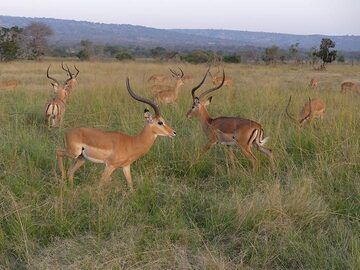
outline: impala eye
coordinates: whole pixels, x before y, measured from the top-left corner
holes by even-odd
[[[159,125],[163,125],[164,123],[161,121],[158,122]]]

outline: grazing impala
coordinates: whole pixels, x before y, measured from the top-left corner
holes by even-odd
[[[162,90],[156,93],[155,96],[156,101],[160,103],[171,104],[175,103],[177,100],[179,93],[180,87],[184,84],[182,79],[184,75],[183,71],[179,68],[181,72],[181,74],[177,73],[170,69],[171,73],[172,71],[172,75],[176,80],[176,82],[174,86],[162,86]]]
[[[65,113],[65,103],[68,96],[67,85],[62,85],[54,78],[49,76],[49,70],[51,65],[50,64],[47,70],[47,77],[51,80],[52,80],[51,84],[53,87],[56,94],[57,92],[57,97],[50,100],[46,103],[45,108],[45,117],[48,123],[48,127],[50,128],[59,126],[62,122],[64,113]]]
[[[218,71],[214,74],[216,75],[212,75],[209,71],[210,77],[211,75],[213,85],[215,85],[215,86],[220,84],[221,83],[223,78],[222,77],[218,75],[220,71],[219,68]],[[226,78],[225,76],[224,86],[231,87],[233,84],[233,80],[232,78],[227,76]]]
[[[146,123],[144,128],[138,135],[130,136],[120,132],[115,132],[105,131],[94,128],[75,128],[66,132],[65,137],[65,149],[61,149],[57,151],[58,164],[61,170],[62,178],[65,179],[65,171],[63,163],[63,157],[75,159],[75,163],[68,171],[68,177],[72,186],[74,174],[87,160],[97,163],[105,163],[105,169],[101,177],[100,186],[108,182],[113,171],[117,168],[123,168],[123,172],[127,181],[129,188],[133,190],[132,178],[130,171],[130,167],[132,163],[144,155],[148,152],[158,136],[164,136],[173,137],[177,134],[170,126],[166,124],[157,105],[152,101],[139,96],[134,93],[130,86],[128,77],[126,83],[129,94],[136,100],[149,105],[154,109],[155,114],[154,118],[147,109],[144,112]]]
[[[310,85],[309,83],[310,88],[314,88],[313,89],[317,87],[318,81],[314,78],[313,77],[310,81]]]
[[[223,117],[211,118],[207,110],[207,106],[211,103],[212,97],[205,99],[205,96],[216,90],[220,89],[223,85],[225,81],[225,73],[223,70],[223,75],[221,83],[217,86],[211,89],[205,91],[198,96],[195,96],[195,92],[204,82],[209,70],[208,70],[200,84],[193,88],[191,92],[193,101],[191,109],[187,113],[187,117],[189,118],[194,116],[199,118],[204,132],[208,138],[208,141],[203,150],[204,155],[211,147],[217,143],[224,144],[229,146],[236,145],[241,149],[243,153],[251,162],[254,170],[257,166],[257,160],[251,150],[252,147],[255,147],[269,158],[272,166],[273,164],[273,159],[272,150],[264,146],[267,140],[268,139],[263,137],[264,133],[262,126],[258,123],[254,121],[237,117]],[[234,154],[230,147],[230,155],[232,162]]]
[[[343,82],[341,85],[341,93],[353,92],[354,93],[360,94],[360,92],[357,84],[356,84],[352,82]]]
[[[67,89],[69,94],[74,90],[77,85],[77,77],[79,73],[79,71],[75,65],[74,64],[75,71],[76,69],[76,74],[71,72],[68,66],[66,64],[66,69],[64,68],[63,63],[61,65],[63,70],[66,71],[69,77],[65,82],[64,85],[67,85]]]
[[[302,109],[299,114],[298,119],[294,117],[289,113],[288,109],[290,105],[292,97],[290,96],[287,106],[285,111],[288,117],[301,127],[308,121],[312,119],[317,118],[323,119],[323,118],[325,111],[325,104],[323,100],[316,98],[312,99],[311,100],[309,96],[309,101],[305,103]]]
[[[15,89],[17,86],[17,81],[15,80],[7,80],[9,81],[4,81],[0,82],[0,89],[2,90]]]

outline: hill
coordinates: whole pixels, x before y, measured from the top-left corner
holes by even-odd
[[[22,27],[28,26],[31,22],[40,22],[49,25],[53,30],[55,34],[50,41],[52,44],[69,45],[77,43],[81,40],[87,39],[92,41],[97,44],[111,44],[115,45],[151,47],[158,46],[174,49],[218,49],[229,50],[247,47],[265,47],[276,45],[283,48],[287,48],[292,44],[299,42],[302,49],[308,49],[318,45],[322,37],[329,37],[335,41],[337,49],[345,51],[360,51],[360,36],[336,36],[314,35],[300,35],[273,33],[243,31],[227,30],[173,29],[169,30],[126,24],[109,24],[80,21],[45,18],[37,18],[6,16],[0,16],[0,25],[7,27],[16,25]]]

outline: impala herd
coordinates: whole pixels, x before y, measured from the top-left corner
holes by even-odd
[[[134,190],[130,169],[131,164],[148,152],[158,136],[175,137],[177,132],[164,120],[157,103],[170,104],[177,104],[180,88],[186,83],[191,83],[195,78],[191,75],[185,75],[180,67],[178,73],[170,68],[171,76],[163,75],[153,75],[148,79],[148,83],[154,83],[149,87],[153,93],[156,103],[135,93],[130,84],[130,80],[126,77],[126,87],[129,94],[134,100],[147,104],[154,110],[154,115],[146,108],[144,112],[145,125],[139,134],[132,136],[119,132],[111,132],[93,128],[74,128],[65,132],[64,141],[64,148],[56,150],[57,162],[61,172],[62,179],[68,178],[72,187],[75,172],[87,161],[106,164],[100,180],[100,187],[108,182],[114,170],[118,168],[122,168],[130,190]],[[260,123],[244,118],[228,116],[211,117],[207,109],[212,100],[210,94],[220,89],[224,86],[231,87],[234,80],[226,75],[224,69],[221,75],[219,70],[212,75],[209,67],[201,81],[191,90],[192,106],[186,114],[187,118],[198,118],[208,141],[198,158],[203,155],[215,144],[221,144],[229,146],[229,156],[233,165],[235,155],[231,146],[238,147],[251,163],[254,171],[258,166],[258,162],[252,151],[254,147],[269,159],[272,169],[274,161],[272,150],[265,146],[268,138],[264,136],[264,131]],[[62,63],[61,67],[66,73],[67,79],[62,83],[49,74],[51,65],[47,69],[46,75],[52,86],[55,95],[46,103],[44,112],[47,123],[49,129],[61,126],[63,120],[67,101],[76,88],[79,69],[74,65],[75,72],[73,73],[68,66]],[[303,127],[305,123],[317,118],[323,119],[326,107],[324,100],[317,98],[309,99],[304,105],[298,116],[294,117],[289,111],[292,97],[290,97],[284,113],[299,127]],[[352,82],[343,82],[341,86],[341,93],[352,92],[360,93],[358,86]],[[17,81],[0,82],[0,89],[11,89],[17,86]],[[199,90],[203,85],[209,74],[214,87],[203,91]],[[70,169],[66,172],[63,162],[64,157],[75,160]],[[316,88],[318,83],[317,79],[312,78],[309,85],[312,88]],[[171,80],[175,80],[171,86]]]

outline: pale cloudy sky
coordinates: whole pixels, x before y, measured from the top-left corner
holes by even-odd
[[[304,34],[360,35],[360,0],[236,0],[126,0],[63,0],[59,1],[45,0],[0,0],[0,15],[6,15],[36,17],[45,17],[66,19],[83,20],[106,23],[133,24],[159,28],[202,28],[242,30]]]

